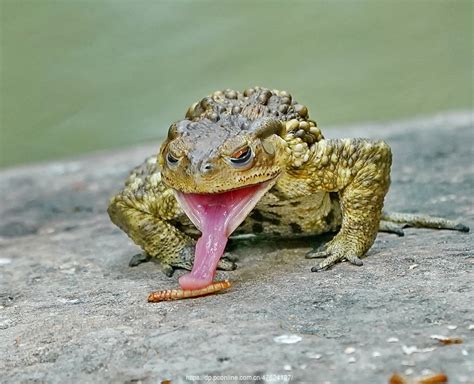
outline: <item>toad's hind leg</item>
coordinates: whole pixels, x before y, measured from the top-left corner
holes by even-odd
[[[381,232],[392,233],[397,235],[401,237],[404,236],[403,226],[389,221],[381,220],[380,222],[378,231]]]
[[[403,228],[408,227],[442,229],[455,230],[463,232],[469,232],[470,228],[466,225],[458,221],[449,220],[444,218],[429,216],[430,215],[389,212],[384,211],[382,214],[380,226],[379,230],[386,232],[394,232],[400,234],[400,233],[390,230],[397,228],[402,231],[401,235],[403,235]]]

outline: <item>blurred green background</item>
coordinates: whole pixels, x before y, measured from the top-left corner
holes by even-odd
[[[189,104],[216,89],[231,88],[242,89],[253,84],[288,90],[300,101],[308,105],[311,114],[323,129],[329,125],[368,121],[383,121],[456,109],[472,108],[472,1],[211,1],[157,0],[153,1],[55,0],[1,0],[1,96],[0,166],[62,157],[100,149],[127,146],[162,138],[171,122],[183,116]]]

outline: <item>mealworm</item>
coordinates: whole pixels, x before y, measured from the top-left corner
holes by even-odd
[[[227,280],[215,282],[208,286],[204,288],[192,290],[175,289],[159,291],[153,292],[149,294],[148,298],[148,302],[156,302],[174,300],[178,300],[202,296],[215,293],[229,288],[232,284]]]
[[[443,384],[448,382],[448,377],[443,373],[434,374],[426,376],[416,378],[411,380],[406,378],[398,373],[394,373],[389,380],[389,384]]]
[[[461,338],[457,337],[447,337],[445,338],[437,338],[437,339],[441,344],[446,345],[455,344],[459,344],[463,343],[463,340]]]
[[[447,383],[448,381],[448,377],[443,373],[437,373],[439,374],[435,374],[421,377],[417,378],[415,384],[440,384]]]
[[[389,379],[389,384],[407,384],[407,380],[404,377],[397,373],[394,373]]]

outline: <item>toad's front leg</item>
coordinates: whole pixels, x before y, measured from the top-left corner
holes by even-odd
[[[119,227],[126,232],[131,239],[145,251],[145,255],[141,257],[134,256],[130,264],[133,266],[150,259],[158,259],[164,273],[168,276],[172,275],[175,268],[192,269],[196,242],[173,225],[174,221],[181,212],[180,208],[171,190],[165,189],[161,186],[154,188],[150,184],[147,194],[139,193],[131,184],[111,200],[108,210],[111,220]],[[226,259],[221,259],[218,264],[218,269],[231,270],[237,268],[234,263]]]
[[[355,265],[362,265],[360,257],[364,256],[374,242],[378,231],[384,199],[389,187],[390,182],[391,150],[385,142],[359,139],[343,139],[341,140],[324,140],[317,143],[307,166],[311,176],[311,186],[316,190],[338,192],[342,211],[342,223],[340,231],[326,246],[322,251],[308,253],[307,258],[313,258],[324,257],[325,259],[317,266],[313,267],[311,271],[318,271],[330,268],[334,264],[345,259]]]
[[[143,249],[150,258],[155,258],[160,261],[163,272],[169,276],[173,274],[174,268],[191,269],[194,249],[194,240],[183,233],[172,224],[172,220],[179,214],[179,209],[171,190],[165,190],[160,186],[147,194],[141,193],[132,185],[126,188],[112,199],[108,209],[111,220],[126,233],[138,245]],[[132,262],[137,261],[135,256]]]

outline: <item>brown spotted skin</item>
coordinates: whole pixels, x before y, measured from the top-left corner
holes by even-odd
[[[378,232],[384,199],[390,184],[391,151],[388,145],[382,141],[359,139],[325,140],[315,121],[309,118],[308,108],[298,102],[287,92],[256,87],[240,92],[232,90],[217,91],[188,108],[185,119],[172,124],[158,155],[148,159],[130,174],[122,191],[112,198],[108,211],[112,221],[128,234],[147,254],[160,260],[164,272],[171,276],[174,268],[192,269],[195,240],[200,234],[183,212],[174,196],[173,189],[191,193],[217,193],[268,181],[272,186],[235,233],[274,234],[289,236],[299,234],[320,234],[340,230],[323,251],[310,253],[307,257],[324,257],[323,261],[312,270],[324,269],[344,259],[357,265],[373,243]],[[253,149],[254,157],[251,166],[237,169],[229,165],[229,156],[245,147]],[[224,258],[219,265],[222,270],[234,269],[235,265]],[[384,230],[396,232],[401,229],[392,223],[382,222]]]

